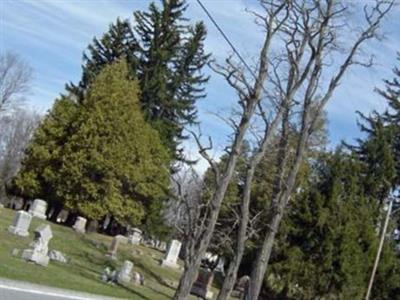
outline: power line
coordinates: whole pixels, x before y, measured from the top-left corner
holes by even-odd
[[[257,80],[257,76],[246,62],[239,52],[227,36],[222,29],[217,23],[205,6],[204,6],[200,0],[197,0],[198,3],[214,25],[235,53],[249,71],[251,73],[255,80]]]

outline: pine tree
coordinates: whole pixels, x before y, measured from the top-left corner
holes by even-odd
[[[152,2],[148,11],[134,11],[134,26],[127,20],[123,21],[119,20],[111,26],[108,32],[99,40],[95,38],[88,48],[88,53],[84,55],[83,76],[78,86],[70,85],[69,89],[81,98],[92,80],[104,66],[122,57],[127,59],[130,71],[138,78],[141,90],[140,102],[146,118],[159,133],[164,143],[176,158],[183,158],[178,145],[184,139],[183,130],[184,126],[196,123],[197,112],[195,106],[196,101],[204,96],[204,84],[208,81],[208,77],[201,72],[209,59],[209,55],[204,52],[204,42],[206,31],[203,23],[199,22],[193,26],[188,24],[183,15],[187,7],[184,0],[163,0],[161,9]]]

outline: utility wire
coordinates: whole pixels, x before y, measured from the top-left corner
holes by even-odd
[[[205,6],[204,6],[200,0],[197,0],[198,3],[214,25],[221,34],[226,41],[238,57],[249,71],[254,78],[256,80],[257,80],[257,76],[246,62],[239,52],[235,47],[233,44],[216,21],[212,16]]]

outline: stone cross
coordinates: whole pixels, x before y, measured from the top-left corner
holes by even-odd
[[[76,232],[81,233],[85,233],[86,223],[87,223],[87,219],[84,218],[79,216],[75,222],[75,225],[74,223],[73,228]]]
[[[171,240],[165,257],[162,261],[161,265],[170,267],[177,268],[179,267],[177,263],[177,262],[181,247],[181,242],[177,240]]]
[[[28,261],[31,261],[35,263],[43,266],[47,266],[49,261],[48,252],[48,242],[52,239],[53,235],[50,226],[46,224],[41,224],[34,230],[35,236],[34,241],[30,244],[30,248],[24,250],[22,254],[22,258]]]
[[[22,210],[17,212],[14,218],[13,225],[11,225],[8,229],[9,232],[20,236],[29,236],[29,234],[28,230],[32,219],[32,215]]]
[[[45,220],[46,218],[47,203],[43,200],[39,199],[35,199],[29,210],[29,213],[34,217],[36,217]]]
[[[132,278],[131,273],[134,265],[133,264],[131,261],[125,260],[121,269],[118,273],[117,278],[117,282],[121,284],[124,283],[128,283],[130,282]]]
[[[132,230],[132,234],[129,237],[129,243],[135,245],[139,245],[142,238],[142,232],[141,230],[137,228],[133,228]]]

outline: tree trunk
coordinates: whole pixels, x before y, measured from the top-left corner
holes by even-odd
[[[196,279],[198,272],[199,266],[200,268],[201,259],[195,258],[193,262],[187,264],[187,267],[185,267],[184,273],[183,273],[177,289],[175,294],[173,298],[173,300],[186,300],[190,293],[193,284]]]
[[[280,212],[274,215],[269,225],[270,229],[264,240],[262,247],[254,263],[253,270],[251,274],[251,278],[249,287],[248,292],[247,299],[258,299],[261,290],[268,264],[269,259],[272,251],[274,240],[280,224],[283,214]]]
[[[247,173],[244,191],[244,194],[241,206],[241,216],[236,244],[234,255],[233,259],[230,262],[227,273],[224,280],[222,287],[216,300],[224,300],[229,299],[230,295],[232,291],[237,278],[237,274],[242,260],[245,248],[245,244],[247,236],[246,234],[249,221],[249,211],[251,191],[251,185],[253,180],[255,169],[258,163],[262,156],[261,154],[260,159],[251,166]],[[269,138],[265,138],[265,142],[268,142]]]
[[[235,254],[228,267],[228,268],[223,284],[219,293],[217,297],[217,300],[222,300],[229,299],[237,279],[237,275],[243,255],[243,251],[242,253],[235,253]]]

